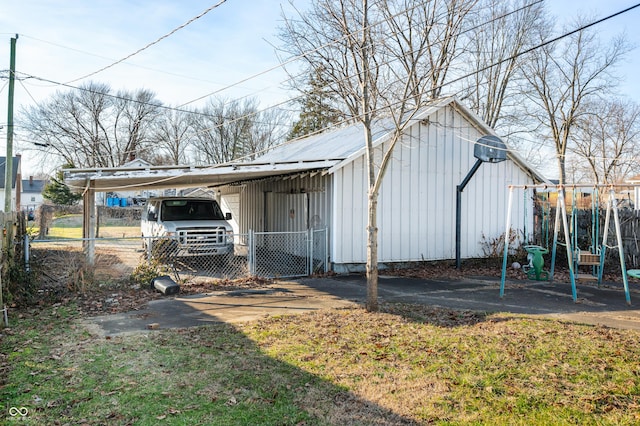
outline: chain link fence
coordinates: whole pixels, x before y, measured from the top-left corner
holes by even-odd
[[[327,229],[296,232],[256,232],[248,234],[249,257],[249,266],[251,275],[270,277],[290,277],[310,275],[328,271],[327,246]]]
[[[127,238],[69,239],[25,239],[25,262],[27,270],[37,270],[43,287],[64,285],[71,290],[84,290],[89,283],[105,283],[128,280],[142,270],[173,275],[180,282],[194,282],[213,279],[230,280],[249,277],[276,278],[305,276],[328,271],[327,229],[298,232],[276,233],[254,232],[234,236],[223,244],[213,244],[205,239],[185,241],[179,237]]]

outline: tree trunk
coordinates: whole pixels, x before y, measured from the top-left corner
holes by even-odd
[[[367,284],[367,291],[366,310],[370,312],[374,312],[378,310],[378,243],[377,238],[378,234],[377,221],[377,194],[371,187],[368,196],[368,213],[367,236],[367,262],[366,266]]]
[[[566,166],[563,155],[558,155],[557,159],[558,163],[559,177],[559,184],[562,185],[566,184]]]

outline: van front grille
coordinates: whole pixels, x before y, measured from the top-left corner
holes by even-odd
[[[218,227],[214,228],[181,228],[177,229],[178,242],[190,249],[206,249],[207,247],[225,245],[229,243],[225,227]]]

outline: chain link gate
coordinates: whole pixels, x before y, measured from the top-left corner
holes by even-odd
[[[327,230],[323,229],[294,232],[249,232],[249,270],[251,275],[269,277],[288,277],[305,276],[328,271],[327,240]]]

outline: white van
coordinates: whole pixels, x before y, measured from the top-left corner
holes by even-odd
[[[168,238],[172,242],[173,250],[178,256],[201,255],[225,255],[234,253],[233,236],[233,229],[227,220],[231,220],[231,213],[223,214],[218,203],[214,199],[204,198],[176,197],[149,198],[142,214],[141,227],[144,246],[155,241],[154,237]]]

